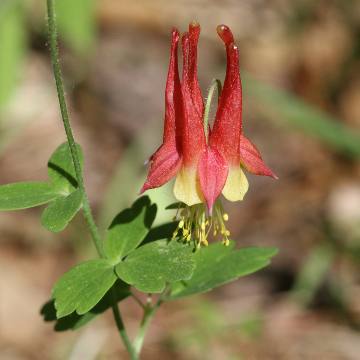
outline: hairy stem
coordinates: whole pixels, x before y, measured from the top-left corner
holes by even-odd
[[[87,223],[94,244],[100,257],[104,257],[104,253],[101,238],[97,227],[93,217],[88,197],[85,189],[80,162],[75,141],[71,127],[65,97],[65,95],[61,69],[59,61],[59,57],[57,39],[57,32],[55,6],[55,0],[47,0],[48,20],[49,41],[50,47],[51,58],[56,85],[57,93],[60,107],[61,115],[74,167],[79,188],[83,198],[83,209],[84,217]],[[113,302],[112,306],[114,317],[119,333],[132,360],[136,360],[138,358],[126,332],[115,297],[113,297]]]
[[[55,9],[54,0],[47,0],[48,14],[48,24],[49,38],[51,58],[55,80],[62,119],[73,162],[79,189],[83,197],[83,211],[85,219],[87,223],[95,246],[100,256],[103,256],[103,249],[101,239],[91,211],[88,197],[86,193],[79,158],[69,119],[68,111],[65,98],[64,85],[63,86],[61,67],[60,68],[57,40],[57,31]]]

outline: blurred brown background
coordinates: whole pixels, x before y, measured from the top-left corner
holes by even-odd
[[[104,230],[116,213],[134,200],[145,175],[144,161],[160,143],[164,108],[164,89],[168,63],[170,28],[175,25],[183,32],[194,18],[202,27],[199,49],[199,75],[204,97],[213,77],[223,80],[225,69],[224,48],[216,33],[216,25],[224,23],[231,27],[239,45],[244,86],[244,126],[246,133],[260,149],[267,163],[281,179],[277,181],[249,175],[250,189],[243,203],[225,204],[230,214],[229,227],[239,246],[256,245],[277,246],[280,251],[269,268],[204,295],[167,304],[158,312],[145,344],[143,359],[360,359],[360,281],[359,274],[360,238],[360,7],[359,1],[321,0],[218,0],[176,1],[154,0],[62,0],[59,10],[62,62],[75,136],[84,149],[86,185],[98,220]],[[127,359],[110,316],[99,319],[80,332],[54,333],[51,324],[44,323],[39,313],[40,306],[48,299],[53,282],[74,263],[95,254],[80,214],[62,234],[54,235],[41,228],[39,219],[42,209],[0,213],[0,359]],[[0,183],[46,179],[46,162],[52,152],[64,139],[49,59],[45,27],[45,0],[4,1],[0,5]],[[130,299],[121,305],[132,334],[141,313]],[[172,200],[168,186],[165,191],[154,191],[151,196],[163,207]],[[165,221],[171,215],[162,210],[157,222]]]

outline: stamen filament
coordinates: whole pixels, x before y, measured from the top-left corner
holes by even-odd
[[[204,246],[208,246],[208,242],[209,234],[213,228],[213,236],[220,234],[222,238],[222,243],[226,246],[228,246],[230,242],[229,238],[230,234],[225,225],[225,222],[228,221],[228,214],[224,212],[221,202],[217,201],[214,207],[214,211],[212,215],[208,213],[204,204],[198,204],[186,207],[182,209],[177,216],[178,225],[173,234],[173,239],[180,237],[186,242],[193,241],[196,250]]]

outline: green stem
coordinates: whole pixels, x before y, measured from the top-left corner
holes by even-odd
[[[112,310],[113,312],[114,318],[118,331],[125,346],[130,356],[131,360],[137,360],[138,356],[136,351],[135,346],[132,345],[130,340],[128,336],[122,319],[120,311],[116,302],[115,297],[114,291],[112,292],[113,298]]]
[[[103,249],[101,239],[91,211],[88,197],[85,190],[81,167],[74,138],[71,127],[66,102],[61,69],[59,61],[59,57],[57,39],[57,30],[54,0],[47,0],[48,16],[49,38],[51,58],[53,68],[57,91],[61,114],[73,162],[79,189],[83,197],[83,209],[84,217],[87,223],[95,246],[100,256],[103,256]]]
[[[208,139],[209,125],[209,115],[211,107],[211,104],[215,89],[217,89],[219,99],[222,89],[221,81],[217,79],[213,79],[209,89],[204,113],[204,130],[206,137],[206,139]]]
[[[91,235],[94,244],[100,257],[104,257],[104,253],[101,238],[97,227],[93,217],[88,197],[85,189],[80,162],[74,137],[72,131],[69,118],[65,97],[64,87],[62,79],[62,75],[59,58],[57,39],[57,33],[56,18],[54,0],[47,0],[48,20],[49,41],[50,47],[51,58],[56,85],[61,114],[62,119],[73,163],[80,192],[82,193],[83,199],[83,209],[84,217],[88,225]],[[132,360],[138,359],[134,349],[128,337],[115,297],[113,295],[113,302],[112,307],[115,321],[120,335]]]
[[[151,321],[157,310],[161,304],[162,302],[161,297],[154,306],[148,306],[150,305],[145,306],[145,307],[139,330],[137,335],[134,341],[133,345],[137,356],[139,356],[144,342],[145,336]]]

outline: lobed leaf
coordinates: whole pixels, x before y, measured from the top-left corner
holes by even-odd
[[[65,197],[59,197],[49,204],[42,214],[41,218],[41,222],[44,227],[50,231],[55,232],[59,232],[63,230],[69,223],[80,209],[82,205],[82,195],[79,189],[77,189],[69,195]]]
[[[128,255],[125,260],[119,263],[116,267],[116,272],[119,278],[141,291],[149,293],[159,293],[163,291],[167,283],[170,283],[190,278],[194,270],[195,265],[191,247],[182,243],[175,241],[159,240],[140,247]]]
[[[45,182],[18,182],[0,186],[0,211],[15,210],[24,209],[33,207],[45,204],[59,197],[59,193],[49,184]]]
[[[62,318],[57,319],[54,300],[52,299],[43,305],[40,312],[45,322],[55,322],[54,329],[56,331],[77,330],[88,323],[107,310],[112,306],[113,300],[117,303],[125,299],[130,295],[129,286],[120,280],[117,280],[112,287],[99,302],[99,303],[86,313],[82,315],[80,315],[74,312]]]
[[[220,243],[216,243],[209,246],[198,251],[194,254],[194,260],[196,265],[192,278],[173,285],[168,299],[174,299],[199,293],[205,292],[243,276],[253,273],[269,264],[270,258],[277,253],[277,249],[273,248],[258,248],[254,247],[235,250],[234,247],[235,243],[231,242],[227,247]]]
[[[48,175],[53,186],[57,188],[67,194],[71,193],[78,186],[76,178],[76,175],[73,163],[69,146],[67,142],[65,142],[58,147],[51,156],[48,162]],[[77,144],[77,148],[78,154],[80,160],[81,168],[83,165],[83,153],[81,147]]]
[[[112,222],[107,233],[104,245],[104,250],[107,257],[114,263],[118,262],[132,251],[142,242],[149,231],[156,215],[157,208],[155,204],[151,205],[150,200],[147,196],[143,196],[134,203],[131,208],[126,209],[118,214]]]
[[[107,260],[101,259],[96,259],[81,263],[64,274],[56,283],[52,291],[56,312],[57,319],[62,318],[76,311],[77,314],[82,315],[90,311],[104,296],[113,285],[117,279],[112,266]]]

